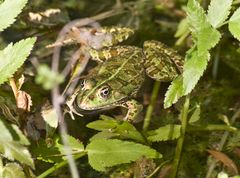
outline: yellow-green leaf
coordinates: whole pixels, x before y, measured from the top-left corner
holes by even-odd
[[[229,20],[229,30],[232,34],[234,37],[240,41],[240,8],[238,8],[233,14]]]
[[[172,82],[167,91],[165,95],[164,104],[164,108],[166,108],[170,107],[170,106],[178,101],[178,99],[184,95],[183,84],[183,76],[181,75],[179,76],[173,81]]]
[[[209,21],[214,28],[216,28],[222,25],[223,23],[227,18],[230,13],[231,6],[232,4],[232,0],[211,0],[211,2],[208,9],[208,13],[207,16]]]
[[[25,5],[26,5],[27,1],[28,0],[5,0],[4,2],[0,4],[0,32],[2,31],[9,26],[15,22],[17,16],[22,10]]]
[[[95,169],[99,171],[104,171],[106,167],[111,167],[116,165],[125,163],[129,163],[138,159],[142,156],[146,156],[148,158],[160,158],[163,156],[160,154],[155,150],[147,146],[140,144],[135,143],[133,142],[117,140],[118,139],[108,139],[110,140],[104,139],[93,140],[90,144],[88,144],[86,148],[90,165]]]
[[[181,136],[181,125],[168,125],[161,127],[155,130],[152,130],[147,133],[148,137],[147,138],[148,140],[153,142],[162,141],[172,140],[176,139]]]
[[[28,38],[18,42],[13,45],[12,43],[7,46],[4,50],[0,51],[0,84],[1,84],[8,80],[17,70],[24,62],[29,55],[31,51],[36,40],[36,38]]]

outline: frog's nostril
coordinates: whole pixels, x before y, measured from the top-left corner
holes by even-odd
[[[89,100],[93,100],[94,99],[94,95],[90,95],[89,98]]]

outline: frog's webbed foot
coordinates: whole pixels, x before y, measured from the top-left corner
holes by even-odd
[[[158,81],[170,81],[176,78],[182,71],[184,61],[182,57],[175,51],[162,43],[161,42],[152,40],[153,41],[145,41],[144,44],[143,49],[145,56],[145,63],[144,65],[146,70],[146,74],[150,77]]]
[[[66,107],[64,109],[64,114],[69,113],[72,119],[75,120],[75,118],[73,114],[73,113],[77,115],[82,117],[83,115],[77,112],[74,106],[74,102],[79,92],[79,88],[77,88],[71,96],[69,96],[66,102]]]
[[[137,102],[138,101],[131,99],[133,100],[130,100],[126,102],[121,104],[121,106],[127,109],[128,109],[126,116],[124,118],[125,121],[133,122],[136,117],[141,111],[143,107],[142,105]]]

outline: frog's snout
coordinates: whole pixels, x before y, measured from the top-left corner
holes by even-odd
[[[92,106],[93,101],[95,97],[93,96],[95,95],[89,95],[88,97],[84,97],[80,95],[77,97],[76,97],[75,101],[75,105],[79,108],[85,110],[91,110],[93,109]]]

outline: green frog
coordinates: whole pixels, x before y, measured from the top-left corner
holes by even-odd
[[[67,104],[74,113],[79,115],[96,112],[109,109],[120,106],[127,109],[127,113],[123,120],[131,122],[134,120],[142,109],[142,105],[134,99],[142,85],[146,77],[146,75],[155,80],[160,81],[170,81],[177,77],[182,72],[183,62],[182,57],[162,43],[158,41],[145,41],[142,48],[134,46],[122,45],[109,46],[98,49],[89,48],[89,53],[92,59],[98,61],[98,65],[94,68],[90,70],[88,74],[80,82],[80,84],[68,100]],[[114,43],[125,40],[128,36],[121,32],[122,37],[117,40],[113,38]],[[132,31],[128,28],[119,28],[119,26],[117,31],[124,31],[128,30],[132,35]],[[116,36],[116,30],[112,29],[108,31],[114,31]]]

